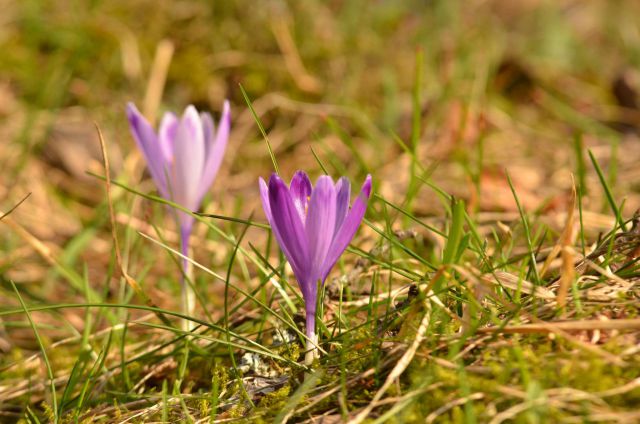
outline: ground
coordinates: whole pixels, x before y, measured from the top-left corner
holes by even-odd
[[[0,422],[463,422],[467,423],[640,422],[640,353],[639,280],[640,138],[640,4],[632,1],[390,1],[135,1],[0,0],[0,212],[0,358]],[[311,367],[304,367],[303,306],[296,280],[267,228],[258,193],[258,177],[268,178],[274,168],[268,145],[285,181],[299,168],[312,175],[348,176],[355,188],[371,173],[374,187],[365,222],[326,282],[319,316],[321,355]],[[193,281],[198,297],[193,332],[184,332],[180,304],[180,259],[175,253],[179,239],[168,207],[160,200],[128,130],[124,105],[134,101],[150,119],[191,105],[219,116],[225,98],[231,101],[232,131],[222,168],[200,211],[192,240]],[[98,130],[102,132],[110,166],[106,177]]]

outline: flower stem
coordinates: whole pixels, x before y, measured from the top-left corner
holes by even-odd
[[[185,258],[182,259],[182,270],[180,282],[181,284],[181,292],[182,314],[189,316],[193,314],[195,307],[195,293],[187,280],[191,280],[191,274],[192,268],[190,263],[186,258],[189,254],[189,241],[191,233],[191,226],[181,226],[180,231],[181,238],[180,243],[180,247],[181,253]],[[185,319],[183,322],[183,331],[190,331],[193,326],[191,321]]]
[[[307,313],[306,318],[306,332],[307,338],[306,343],[305,366],[311,366],[314,360],[314,359],[318,357],[317,345],[318,341],[318,337],[315,331],[315,313]]]

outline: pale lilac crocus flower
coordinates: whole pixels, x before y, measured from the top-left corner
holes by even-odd
[[[131,132],[136,143],[145,158],[150,173],[161,196],[191,211],[199,210],[202,199],[213,183],[222,162],[230,130],[230,111],[229,102],[225,101],[217,130],[210,113],[198,113],[193,105],[188,106],[180,118],[171,112],[164,113],[157,133],[132,102],[127,105],[127,115],[130,125]],[[181,243],[181,252],[186,258],[189,248],[189,240],[194,222],[193,216],[183,211],[174,210],[180,229]],[[182,280],[183,300],[183,312],[190,313],[194,310],[194,294],[188,288],[186,282]],[[188,261],[183,259],[184,274],[188,270]]]
[[[315,321],[318,283],[323,284],[331,270],[354,236],[365,214],[371,191],[371,175],[367,176],[359,194],[350,209],[350,182],[346,177],[342,177],[334,184],[332,178],[326,175],[319,176],[314,189],[307,174],[302,171],[298,171],[293,175],[289,188],[277,174],[271,174],[268,185],[261,177],[259,181],[262,202],[265,213],[273,232],[295,275],[304,298],[306,318],[307,352],[305,361],[309,366],[315,355],[317,340],[315,329]]]

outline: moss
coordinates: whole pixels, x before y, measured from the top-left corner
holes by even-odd
[[[202,417],[211,415],[210,414],[211,408],[210,402],[206,399],[199,399],[198,404],[198,408],[199,412]]]
[[[281,346],[276,349],[276,352],[284,358],[289,361],[296,362],[300,359],[301,348],[300,344],[296,343],[289,343],[286,345]],[[288,367],[288,363],[281,361],[276,361],[283,367]]]
[[[272,422],[272,420],[286,404],[289,399],[289,396],[291,392],[291,387],[287,384],[279,389],[266,394],[261,398],[253,415],[256,417],[257,422]]]
[[[218,364],[211,369],[211,391],[214,392],[213,388],[217,386],[218,393],[226,387],[227,387],[230,381],[228,371],[226,367]]]
[[[240,402],[235,405],[232,406],[226,413],[227,414],[229,418],[236,419],[243,418],[247,413],[248,409],[244,402]]]
[[[287,384],[279,389],[272,392],[268,393],[263,397],[259,403],[260,407],[274,409],[272,408],[276,408],[279,410],[282,408],[288,399],[289,394],[291,393],[291,386]]]
[[[52,407],[48,403],[44,401],[40,404],[44,413],[44,414],[50,422],[55,422],[55,415]]]
[[[619,387],[640,376],[640,368],[635,360],[625,366],[615,366],[601,356],[575,347],[572,343],[563,339],[552,340],[548,337],[533,336],[518,340],[519,354],[515,355],[514,344],[499,343],[485,346],[472,365],[481,367],[480,371],[466,370],[463,378],[459,370],[444,366],[432,360],[414,360],[406,372],[406,380],[411,390],[436,384],[434,388],[419,396],[390,422],[412,422],[463,396],[465,384],[471,393],[480,392],[486,396],[480,401],[473,402],[472,408],[479,421],[490,420],[486,405],[492,405],[500,412],[523,401],[519,398],[504,394],[504,387],[524,392],[528,400],[542,399],[541,403],[520,414],[528,422],[557,422],[565,418],[565,412],[556,408],[546,400],[546,390],[553,388],[569,387],[591,393]],[[606,398],[606,402],[613,406],[625,406],[640,403],[640,388],[619,395]],[[465,422],[465,406],[455,406],[438,416],[438,422]],[[584,414],[592,410],[587,402],[584,406]],[[518,355],[524,360],[516,360]]]
[[[122,417],[122,412],[118,403],[118,401],[119,400],[115,399],[112,401],[114,402],[113,407],[114,405],[114,417],[120,421]]]

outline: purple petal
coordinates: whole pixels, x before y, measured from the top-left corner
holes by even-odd
[[[308,242],[311,268],[310,275],[313,284],[315,285],[322,275],[323,266],[332,243],[336,218],[336,192],[331,177],[324,175],[319,177],[310,199],[307,217],[305,224],[305,231]]]
[[[136,143],[145,158],[150,173],[158,189],[163,196],[167,197],[168,192],[164,169],[169,165],[165,160],[155,132],[133,103],[128,103],[126,112],[130,125],[131,132]]]
[[[200,117],[202,124],[205,143],[205,150],[208,155],[208,150],[213,144],[214,139],[215,135],[215,124],[212,117],[210,113],[206,112],[200,112]]]
[[[210,114],[203,114],[202,120],[205,139],[205,162],[203,172],[201,179],[201,189],[198,195],[200,201],[212,184],[221,166],[229,135],[230,129],[230,111],[229,102],[225,100],[217,132],[214,137],[214,126]]]
[[[371,176],[368,175],[362,187],[361,191],[334,238],[323,266],[323,270],[322,281],[324,281],[331,270],[354,236],[364,217],[371,192]]]
[[[290,258],[291,256],[286,244],[282,241],[283,239],[281,234],[277,227],[274,223],[273,218],[271,211],[269,196],[269,190],[263,178],[259,178],[259,182],[260,194],[263,207],[265,214],[278,243],[283,251],[283,252],[291,264],[295,274],[297,276],[300,271],[297,267],[297,264],[294,264]]]
[[[171,163],[173,159],[174,146],[179,122],[175,114],[168,112],[164,114],[159,127],[158,136],[158,141],[166,163]]]
[[[184,113],[177,130],[174,148],[174,164],[173,173],[171,181],[173,183],[169,188],[173,199],[182,206],[191,210],[196,210],[199,206],[199,200],[198,195],[200,190],[201,180],[205,157],[204,137],[203,130],[198,113],[193,106],[188,106]]]
[[[259,177],[259,184],[260,194],[264,212],[270,225],[272,225],[272,217],[270,205],[269,200],[269,193],[267,185],[263,178]]]
[[[276,174],[272,174],[268,187],[268,196],[271,218],[272,216],[271,225],[278,242],[290,263],[298,281],[304,296],[307,298],[309,291],[309,261],[308,244],[303,225],[291,198],[288,187],[285,184]]]
[[[336,204],[336,221],[334,231],[334,236],[338,232],[347,214],[349,209],[350,195],[350,183],[347,177],[341,177],[336,184],[337,199]]]
[[[290,193],[294,203],[303,223],[305,224],[309,201],[312,191],[312,184],[307,174],[303,171],[298,170],[294,175],[290,184]]]

